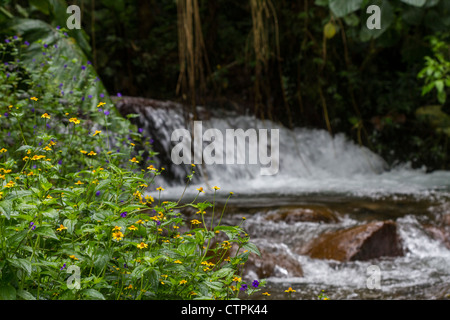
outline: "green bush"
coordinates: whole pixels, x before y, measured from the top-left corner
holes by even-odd
[[[155,168],[142,157],[143,151],[135,152],[135,145],[145,145],[141,135],[129,122],[118,115],[108,97],[99,92],[97,97],[84,96],[98,81],[95,72],[86,61],[70,60],[58,53],[58,46],[38,42],[30,44],[20,37],[10,37],[0,44],[2,63],[0,67],[0,299],[236,299],[241,291],[251,295],[265,284],[254,281],[250,286],[241,281],[243,266],[250,254],[259,254],[257,247],[251,243],[242,226],[221,226],[222,210],[218,222],[214,219],[215,201],[182,203],[151,198],[142,194],[164,170]],[[22,55],[30,45],[42,47],[41,55],[26,63],[22,61]],[[198,209],[198,219],[187,221],[179,211],[187,205]],[[73,73],[65,70],[77,70],[84,81],[73,87]],[[212,214],[210,221],[205,224],[205,215]],[[64,30],[59,30],[57,37],[65,37]],[[218,234],[224,234],[228,240],[219,240]],[[193,167],[186,186],[195,172]],[[230,255],[233,242],[237,249]],[[58,83],[65,73],[69,77]],[[158,187],[160,194],[165,189]],[[94,99],[100,100],[92,106]]]

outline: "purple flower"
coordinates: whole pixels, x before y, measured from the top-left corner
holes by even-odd
[[[65,268],[66,268],[66,263],[64,263],[62,267],[59,269],[62,270]]]
[[[156,222],[157,226],[160,226],[161,222],[162,221],[157,220]]]
[[[65,31],[63,34],[64,36],[68,37],[68,35]]]
[[[85,99],[84,95],[81,99],[83,102]]]
[[[81,68],[83,70],[87,69],[86,68],[86,66],[82,65]]]
[[[140,133],[144,132],[143,131],[143,128],[139,128],[138,131]]]
[[[102,108],[98,108],[99,113],[100,112],[103,112],[103,109]]]
[[[18,36],[16,35],[12,37],[15,39],[18,39]]]
[[[57,48],[59,47],[55,44],[54,47]]]
[[[24,45],[28,46],[31,44],[27,41],[24,41]]]
[[[5,39],[6,44],[7,43],[10,43],[10,40],[9,39]]]
[[[33,231],[36,227],[34,224],[34,222],[30,222],[29,227],[32,228]]]
[[[252,283],[252,285],[255,289],[256,288],[260,285],[259,284],[258,280],[254,280]]]
[[[104,113],[107,117],[110,113],[108,110],[105,110]]]
[[[60,26],[59,25],[55,28],[58,30],[60,30]]]
[[[117,97],[122,97],[122,94],[121,93],[117,93]]]
[[[243,284],[240,289],[240,290],[245,291],[246,291],[248,287],[247,284]]]
[[[149,139],[150,144],[151,144],[155,141],[153,139]]]
[[[101,192],[100,190],[96,192],[96,195],[97,197],[100,196]]]
[[[102,92],[100,95],[101,99],[102,98],[105,96]]]
[[[48,48],[48,44],[44,44],[44,47],[47,48]]]
[[[62,160],[59,160],[58,163],[60,165],[62,165]]]
[[[6,77],[9,78],[10,74],[8,73],[7,72]]]
[[[8,117],[8,113],[6,111],[4,114],[5,117]]]
[[[127,216],[127,212],[123,212],[119,215],[123,218],[125,218]]]
[[[67,68],[67,64],[66,64],[62,67]]]
[[[87,61],[87,64],[89,65],[93,64],[89,61]]]
[[[92,99],[93,96],[92,95],[88,95],[88,98],[91,99]]]

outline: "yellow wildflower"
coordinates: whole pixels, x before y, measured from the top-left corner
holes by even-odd
[[[94,156],[98,154],[93,151],[90,151],[88,154],[88,156]]]
[[[287,293],[296,292],[296,290],[294,290],[290,287],[286,290],[284,291]]]
[[[75,117],[72,118],[71,119],[70,117],[69,122],[73,122],[75,124],[79,124],[80,122],[80,120],[79,120]]]
[[[139,243],[141,244],[137,244],[137,248],[142,249],[144,249],[148,247],[148,244],[146,244],[143,242]]]
[[[38,98],[34,97],[31,97],[30,100],[38,101]]]
[[[180,285],[187,283],[187,281],[183,279],[183,280],[180,281],[179,284]]]
[[[137,161],[135,157],[134,157],[128,161],[135,163],[139,163],[138,159]]]
[[[51,117],[48,113],[44,113],[41,117],[42,118],[50,119]]]
[[[112,235],[113,239],[117,241],[121,241],[123,237],[124,236],[122,232],[118,231],[116,233],[115,231]]]
[[[96,130],[94,134],[92,135],[95,136],[101,133],[103,131]]]
[[[66,227],[61,224],[60,223],[60,227],[56,229],[58,231],[67,230],[67,227]]]

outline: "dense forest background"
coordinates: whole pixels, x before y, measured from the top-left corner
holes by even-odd
[[[66,30],[69,35],[91,62],[111,97],[117,94],[180,101],[188,106],[203,105],[211,109],[220,108],[252,113],[261,118],[279,122],[289,127],[310,127],[327,129],[332,135],[343,131],[356,142],[382,155],[389,163],[410,162],[415,167],[427,166],[428,170],[449,169],[450,107],[446,93],[450,85],[450,32],[450,1],[438,0],[299,0],[295,1],[273,0],[213,0],[80,0],[76,1],[50,0],[2,0],[0,7],[0,35],[13,35],[20,30],[36,38],[48,31],[37,24],[24,31],[20,24],[31,19],[43,21],[54,28],[66,26],[68,4],[75,4],[81,8],[81,30]],[[371,3],[381,7],[381,29],[369,30],[365,24],[372,14],[366,10]]]

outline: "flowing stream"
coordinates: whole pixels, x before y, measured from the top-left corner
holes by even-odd
[[[383,159],[366,148],[357,145],[340,133],[332,137],[324,130],[301,128],[290,130],[269,121],[261,121],[249,116],[239,116],[223,113],[202,121],[203,132],[209,128],[217,129],[225,135],[226,129],[279,129],[279,169],[276,175],[261,175],[261,164],[248,164],[249,150],[229,145],[224,146],[224,153],[233,151],[247,160],[245,164],[231,164],[197,165],[195,177],[184,194],[184,200],[191,200],[197,193],[196,188],[202,186],[207,193],[200,195],[199,200],[207,199],[223,205],[231,190],[235,195],[229,200],[223,221],[226,225],[240,223],[242,216],[246,217],[244,226],[254,243],[267,252],[282,253],[298,261],[303,270],[303,276],[292,276],[292,271],[277,265],[264,290],[271,293],[270,299],[287,299],[285,291],[289,286],[297,291],[291,296],[296,299],[316,299],[322,289],[332,299],[448,299],[450,295],[450,251],[448,233],[441,239],[433,235],[428,227],[437,228],[442,227],[442,219],[450,214],[450,171],[436,171],[428,174],[425,169],[412,169],[406,164],[389,168]],[[333,260],[314,259],[295,250],[324,232],[360,225],[375,220],[394,220],[397,224],[397,229],[405,254],[399,257],[383,257],[366,261],[341,262]],[[157,165],[166,167],[169,178],[158,177],[156,187],[161,185],[166,189],[162,194],[163,199],[178,199],[185,189],[186,174],[192,169],[189,164],[176,165],[167,161],[176,142],[171,141],[171,133],[180,128],[193,129],[186,126],[181,111],[172,105],[164,107],[141,109],[141,122],[146,134],[157,141],[160,155]],[[270,221],[267,217],[285,208],[300,208],[304,209],[324,207],[340,219],[335,223]],[[378,266],[380,273],[380,287],[369,289],[367,283],[371,274],[367,268],[372,265]],[[212,185],[221,187],[214,199]],[[159,193],[149,190],[150,194],[157,198]],[[257,275],[249,273],[249,279],[257,279]],[[267,298],[257,294],[254,298]],[[203,146],[207,146],[210,142],[206,141]]]

